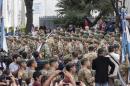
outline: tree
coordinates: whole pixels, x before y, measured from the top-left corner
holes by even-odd
[[[58,11],[60,15],[64,16],[65,19],[63,19],[67,22],[66,20],[69,20],[66,18],[68,18],[73,15],[73,17],[74,15],[76,19],[82,19],[82,21],[85,16],[90,16],[90,11],[94,9],[100,10],[100,14],[99,15],[95,20],[95,21],[92,22],[91,26],[95,25],[99,19],[103,16],[109,16],[109,15],[114,13],[114,9],[113,8],[110,0],[59,0],[59,3],[57,5],[60,9]],[[75,19],[69,21],[73,22],[75,25]]]
[[[31,30],[33,23],[33,0],[23,0],[25,1],[26,9],[26,13],[27,11],[26,15],[27,19],[26,28],[26,34],[30,32],[31,32]]]

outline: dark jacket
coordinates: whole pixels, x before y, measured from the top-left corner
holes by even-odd
[[[100,56],[99,57],[94,60],[93,59],[92,65],[92,69],[96,71],[95,80],[96,83],[104,83],[108,82],[108,76],[114,72],[115,67],[114,63],[112,63],[110,59],[108,57]],[[111,68],[110,73],[109,71],[109,67],[108,69],[109,65]]]

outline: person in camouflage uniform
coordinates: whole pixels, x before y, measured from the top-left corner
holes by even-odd
[[[83,58],[88,58],[91,64],[92,64],[92,62],[96,57],[97,59],[97,52],[96,54],[95,49],[93,45],[89,46],[89,50],[88,48],[89,52],[84,55]]]
[[[86,86],[94,86],[94,78],[92,74],[90,68],[89,70],[90,63],[88,58],[83,58],[82,60],[81,58],[81,63],[82,67],[79,71],[78,75],[79,81],[83,81],[81,82],[85,83]]]
[[[63,39],[59,38],[59,40],[57,44],[58,44],[58,50],[60,54],[63,54],[64,50],[64,44],[62,43],[64,43]]]

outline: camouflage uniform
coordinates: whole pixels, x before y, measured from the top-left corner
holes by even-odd
[[[58,50],[60,54],[62,54],[64,49],[63,50],[64,46],[62,42],[63,41],[59,41],[58,44]]]
[[[84,82],[86,86],[93,86],[94,82],[93,84],[92,75],[90,69],[85,68],[81,68],[78,74],[79,81],[80,81]]]
[[[45,43],[43,47],[42,48],[42,52],[44,49],[44,53],[45,57],[44,55],[45,59],[47,59],[51,58],[52,54],[51,56],[51,51],[50,47],[48,43]]]
[[[68,42],[66,48],[69,52],[70,53],[74,52],[74,44],[73,46],[72,42]]]
[[[86,54],[82,57],[84,58],[88,58],[90,62],[91,65],[92,63],[92,61],[97,58],[97,53],[95,52],[90,52]]]

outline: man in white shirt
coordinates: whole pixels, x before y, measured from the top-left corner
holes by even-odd
[[[109,55],[112,57],[119,63],[120,59],[120,55],[116,53],[114,52],[116,52],[114,46],[109,46],[108,51],[109,51]]]
[[[12,73],[16,73],[18,71],[19,67],[18,63],[17,65],[17,60],[19,56],[20,55],[14,54],[12,58],[13,60],[13,61],[9,66],[10,72]]]
[[[114,81],[115,77],[117,77],[119,69],[120,55],[115,53],[115,47],[114,46],[110,46],[108,47],[109,55],[105,56],[108,57],[109,57],[111,61],[115,64],[115,69],[113,73],[114,74],[112,74],[109,76],[110,78],[109,82],[110,86],[114,86]]]

